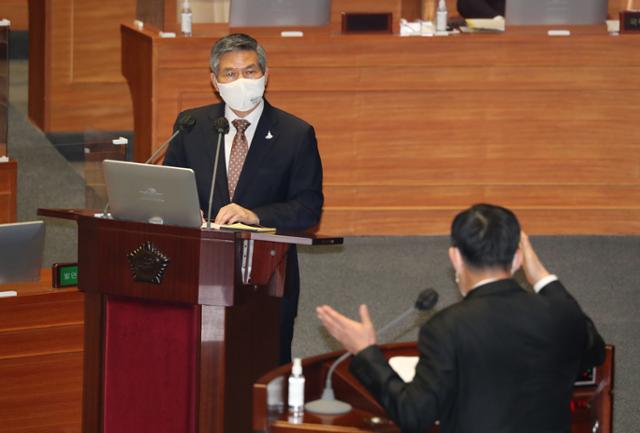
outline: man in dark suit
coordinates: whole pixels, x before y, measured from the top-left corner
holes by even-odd
[[[457,215],[452,224],[449,256],[456,273],[456,280],[464,299],[438,313],[421,328],[418,343],[420,355],[413,382],[406,383],[392,370],[375,342],[375,332],[365,305],[360,307],[361,322],[351,320],[327,306],[318,307],[318,316],[330,333],[355,355],[349,369],[368,389],[405,433],[425,433],[439,420],[442,433],[534,433],[570,433],[570,401],[574,382],[580,370],[604,362],[604,343],[591,321],[554,275],[549,274],[536,255],[513,213],[504,208],[490,205],[476,205]],[[535,293],[523,290],[510,276],[521,264]]]
[[[263,97],[268,74],[265,51],[254,38],[244,34],[232,34],[219,39],[212,48],[210,62],[212,83],[225,103],[200,107],[186,111],[196,122],[192,130],[178,135],[171,143],[164,161],[165,165],[192,168],[195,173],[200,205],[206,216],[218,135],[213,126],[214,120],[224,116],[230,122],[230,132],[223,138],[215,183],[212,213],[217,224],[243,223],[264,225],[286,231],[305,231],[319,224],[323,202],[322,183],[322,167],[313,127],[302,120],[270,105]],[[297,311],[299,288],[299,274],[296,250],[293,245],[288,252],[285,282],[285,294],[282,301],[280,362],[290,362],[294,322]]]
[[[505,0],[457,0],[457,9],[461,16],[468,18],[493,18],[497,16],[505,16]]]

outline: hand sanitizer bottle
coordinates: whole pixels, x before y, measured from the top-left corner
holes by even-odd
[[[447,29],[448,13],[446,4],[445,0],[439,0],[438,6],[436,12],[436,34],[447,34]]]
[[[304,393],[305,379],[302,373],[301,358],[294,358],[294,360],[291,374],[288,379],[288,405],[290,414],[295,415],[301,415],[304,409]]]
[[[181,14],[181,31],[184,37],[192,37],[192,12],[190,8],[189,0],[184,0],[182,7]]]

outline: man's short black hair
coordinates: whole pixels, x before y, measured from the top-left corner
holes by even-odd
[[[257,53],[259,66],[262,72],[265,73],[267,66],[266,53],[263,47],[252,37],[243,33],[234,33],[225,36],[216,41],[214,45],[212,46],[210,56],[210,67],[212,72],[217,76],[219,71],[219,65],[221,57],[228,52],[241,51],[254,51]]]
[[[514,213],[503,207],[487,204],[477,204],[461,212],[454,218],[451,228],[451,237],[452,245],[458,248],[465,262],[475,268],[492,268],[499,267],[509,271],[520,240],[520,225]]]

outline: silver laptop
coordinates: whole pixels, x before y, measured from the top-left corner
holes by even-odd
[[[34,221],[32,222],[26,222],[6,224],[0,224],[0,284],[29,281],[39,281],[44,245],[45,226],[43,221]]]
[[[190,169],[111,160],[103,160],[103,169],[111,214],[116,219],[189,227],[200,227],[201,223],[200,210],[196,187],[194,172]]]
[[[247,27],[308,26],[326,26],[329,22],[331,0],[230,0],[229,27]]]
[[[584,24],[605,24],[608,12],[608,0],[506,0],[505,20],[507,25]]]

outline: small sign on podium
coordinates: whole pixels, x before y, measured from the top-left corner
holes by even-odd
[[[620,33],[627,34],[640,33],[640,10],[636,9],[637,10],[625,10],[620,12]]]
[[[78,285],[78,263],[56,263],[52,265],[53,280],[53,287],[58,288],[62,288],[76,286]]]

